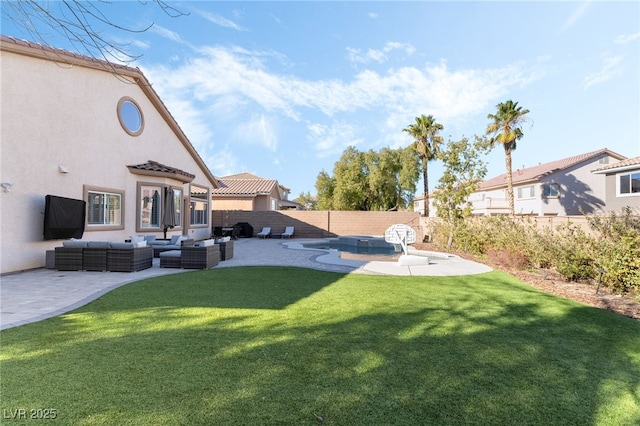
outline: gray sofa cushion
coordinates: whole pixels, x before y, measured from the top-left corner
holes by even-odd
[[[134,243],[128,243],[124,242],[120,243],[121,242],[117,242],[115,243],[111,243],[110,248],[115,249],[131,249],[135,247]]]
[[[83,248],[87,247],[87,241],[71,240],[69,241],[65,241],[62,243],[63,247],[74,248]]]
[[[87,247],[90,248],[97,248],[106,249],[110,248],[111,244],[110,242],[106,241],[91,241],[87,242]]]

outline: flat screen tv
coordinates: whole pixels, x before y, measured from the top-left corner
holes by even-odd
[[[46,195],[45,200],[44,223],[44,240],[67,239],[73,238],[80,239],[84,231],[86,211],[86,201],[50,195]]]

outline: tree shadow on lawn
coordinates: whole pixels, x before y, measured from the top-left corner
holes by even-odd
[[[128,295],[114,304],[115,310],[123,310],[156,307],[170,307],[174,308],[193,307],[253,309],[283,309],[317,292],[342,278],[345,274],[320,271],[304,268],[275,266],[271,267],[246,266],[232,268],[203,270],[157,277],[138,282],[133,286],[122,287],[122,291]]]
[[[288,287],[270,287],[283,301],[264,303],[251,298],[249,289],[262,283],[232,288],[217,304],[202,299],[203,294],[180,298],[175,305],[133,303],[119,313],[124,315],[122,329],[100,330],[101,306],[92,304],[75,312],[72,322],[61,317],[28,326],[41,346],[43,337],[50,339],[45,350],[11,338],[13,328],[2,333],[7,356],[3,362],[3,404],[52,405],[61,397],[60,415],[71,423],[152,424],[317,424],[317,415],[327,424],[546,424],[632,424],[640,421],[640,328],[637,321],[539,292],[497,272],[481,275],[471,282],[461,277],[430,279],[411,278],[389,281],[387,277],[357,277],[321,272],[326,277],[314,292],[300,290],[292,303]],[[137,310],[139,324],[125,317]],[[272,278],[270,271],[264,270],[262,281]]]

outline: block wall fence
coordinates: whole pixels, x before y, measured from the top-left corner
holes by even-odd
[[[323,238],[347,235],[381,236],[389,226],[400,223],[408,225],[416,231],[417,241],[421,242],[425,237],[429,239],[433,232],[433,225],[442,219],[422,217],[419,212],[371,212],[349,211],[300,211],[294,210],[272,211],[213,210],[213,226],[230,227],[240,222],[250,223],[254,229],[254,235],[266,226],[270,226],[274,234],[282,233],[286,226],[295,226],[295,237],[304,238]],[[549,228],[554,231],[560,225],[569,223],[580,228],[588,234],[591,233],[587,219],[583,216],[529,216],[515,219],[530,220],[540,229]]]
[[[395,224],[405,224],[413,228],[417,234],[417,241],[422,241],[423,231],[419,212],[372,212],[350,211],[301,211],[295,210],[269,211],[213,210],[212,226],[231,227],[237,223],[246,222],[252,226],[255,234],[261,231],[263,227],[270,226],[273,234],[281,234],[287,226],[295,226],[295,237],[302,238],[323,238],[347,235],[383,236],[387,228]]]

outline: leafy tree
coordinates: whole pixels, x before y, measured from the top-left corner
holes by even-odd
[[[304,192],[299,194],[299,196],[293,201],[302,205],[305,210],[316,210],[317,206],[317,202],[316,198],[311,195],[309,191],[305,193]]]
[[[317,202],[316,207],[320,210],[333,210],[333,195],[335,188],[335,180],[326,172],[323,169],[318,175],[315,186],[317,191]]]
[[[368,185],[367,181],[369,172],[365,160],[365,155],[352,146],[344,151],[339,161],[335,163],[333,175],[336,183],[334,193],[334,209],[343,210],[368,210],[367,201],[367,189]]]
[[[511,152],[516,149],[516,142],[523,137],[523,133],[521,129],[522,124],[528,120],[526,116],[530,111],[518,106],[518,103],[510,100],[497,105],[497,114],[488,114],[488,119],[492,120],[486,130],[486,135],[494,135],[488,142],[492,149],[496,143],[502,144],[505,151],[505,155],[507,182],[507,190],[510,213],[512,217],[515,215],[512,171],[512,163]]]
[[[56,33],[66,38],[73,45],[77,52],[91,57],[109,62],[119,62],[129,63],[139,59],[140,55],[134,55],[127,52],[128,47],[131,43],[120,43],[106,37],[109,29],[136,34],[145,32],[152,27],[153,23],[137,28],[127,28],[116,22],[112,17],[117,16],[121,18],[116,10],[108,8],[115,2],[103,1],[86,1],[70,0],[50,1],[28,0],[3,0],[0,9],[2,16],[10,20],[25,31],[33,41],[46,45],[51,45],[48,41],[52,34]],[[164,0],[152,0],[159,7],[170,17],[187,16]],[[140,6],[145,6],[147,2],[139,0]]]
[[[410,148],[400,149],[393,149],[385,148],[378,152],[371,150],[365,153],[359,151],[354,147],[349,147],[343,153],[341,157],[334,165],[333,176],[329,176],[325,171],[320,172],[316,181],[316,188],[318,192],[318,209],[346,210],[348,211],[389,210],[405,208],[411,201],[419,175],[419,169],[416,155]]]
[[[415,139],[415,148],[421,160],[425,203],[424,204],[424,216],[429,216],[429,196],[428,173],[428,163],[437,158],[440,151],[440,146],[443,142],[442,137],[437,135],[439,131],[443,130],[443,126],[435,121],[432,115],[427,116],[423,115],[415,118],[415,123],[402,130],[408,133]]]
[[[473,145],[467,138],[463,138],[459,141],[449,141],[445,150],[441,152],[439,157],[446,167],[433,196],[437,215],[446,221],[449,232],[447,246],[447,250],[452,247],[454,231],[458,223],[471,214],[472,206],[468,199],[471,194],[476,190],[478,185],[485,177],[487,170],[485,162],[479,157],[487,151],[487,142],[476,136]]]
[[[368,182],[369,189],[368,200],[368,210],[395,210],[405,207],[411,202],[415,188],[415,184],[419,177],[419,173],[414,153],[409,149],[395,149],[383,148],[380,152],[369,151],[364,157],[369,171]]]

